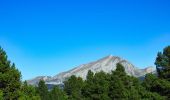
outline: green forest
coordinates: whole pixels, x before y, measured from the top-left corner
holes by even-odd
[[[151,73],[146,75],[143,81],[135,77],[127,75],[124,68],[121,64],[117,63],[117,68],[116,70],[111,72],[112,73],[99,72],[94,74],[93,72],[89,70],[89,71],[85,81],[81,77],[72,76],[64,82],[64,86],[63,88],[56,86],[52,88],[54,89],[49,90],[42,79],[39,83],[38,86],[33,86],[29,85],[26,81],[24,83],[22,80],[22,75],[20,71],[16,68],[15,64],[11,62],[8,58],[6,52],[2,49],[4,48],[0,48],[0,100],[169,100],[170,98],[170,46],[168,46],[164,48],[162,52],[158,52],[157,56],[155,53],[155,63],[157,71],[157,74],[153,74]]]

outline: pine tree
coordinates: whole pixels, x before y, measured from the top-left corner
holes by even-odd
[[[170,98],[170,46],[168,46],[164,48],[163,52],[158,52],[155,63],[157,71],[158,77],[158,79],[156,76],[152,75],[147,75],[144,82],[144,86],[148,89],[153,92],[156,92],[163,96],[167,96],[165,97]]]
[[[82,88],[82,92],[83,98],[87,98],[85,99],[89,98],[88,99],[92,98],[92,95],[90,94],[94,93],[94,74],[90,69],[87,74],[86,79],[84,83],[84,87]]]
[[[152,74],[147,74],[144,81],[143,80],[143,85],[148,91],[155,92],[159,94],[168,98],[170,98],[170,82],[164,79],[161,79]]]
[[[64,91],[62,90],[57,86],[53,87],[53,88],[50,92],[50,100],[67,100],[67,97]]]
[[[41,98],[41,100],[49,100],[49,94],[48,89],[44,81],[45,80],[40,80],[37,88],[37,91]]]
[[[94,73],[90,70],[89,70],[86,77],[86,81],[91,82],[92,82],[92,81],[94,77]]]
[[[0,90],[0,100],[3,100],[3,92],[4,91]]]
[[[108,78],[109,78],[107,74],[106,73],[102,71],[97,73],[94,75],[93,76],[93,72],[89,71],[87,75],[87,80],[85,81],[85,85],[83,89],[82,90],[82,91],[84,98],[88,99],[99,100],[109,100],[110,98],[108,96],[109,83]]]
[[[126,80],[124,80],[126,76],[126,74],[124,68],[121,64],[118,63],[116,66],[116,70],[114,71],[112,71],[110,82],[109,95],[109,96],[112,100],[115,99],[127,99],[128,97],[128,91],[125,87],[124,82]]]
[[[110,84],[110,88],[109,95],[111,99],[122,100],[123,99],[128,100],[132,100],[149,99],[160,100],[164,100],[164,97],[161,97],[159,94],[150,92],[151,91],[147,91],[141,84],[139,80],[139,79],[136,78],[132,76],[127,75],[125,71],[123,66],[122,65],[118,63],[117,65],[117,69],[116,70],[112,72],[111,77]]]
[[[72,75],[68,80],[64,82],[64,86],[65,84],[64,89],[64,90],[67,94],[69,97],[69,99],[77,100],[81,100],[82,97],[81,90],[84,85],[84,83],[82,79],[83,78],[77,77],[74,75]]]
[[[158,75],[159,77],[167,80],[170,81],[170,46],[166,46],[168,47],[164,48],[163,53],[162,52],[158,52],[157,57],[155,63],[157,69]]]
[[[15,64],[10,65],[12,64],[10,62],[7,58],[6,52],[0,47],[0,90],[4,91],[3,92],[3,96],[5,100],[10,99],[17,99],[19,96],[19,92],[21,84],[21,75],[19,71],[15,68]]]
[[[28,85],[26,81],[22,84],[21,88],[19,100],[40,100],[40,97],[36,91],[36,88],[34,86]]]

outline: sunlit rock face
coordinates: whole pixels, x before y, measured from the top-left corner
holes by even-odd
[[[41,79],[43,79],[46,83],[47,84],[55,84],[53,85],[62,84],[63,82],[63,81],[70,77],[72,75],[74,75],[78,77],[82,77],[85,81],[88,71],[90,70],[94,72],[94,73],[98,72],[103,71],[107,73],[112,73],[110,72],[116,69],[116,64],[119,63],[123,65],[127,74],[132,76],[139,77],[143,76],[148,73],[154,72],[156,70],[152,67],[149,67],[144,69],[140,69],[134,66],[134,65],[127,61],[119,57],[114,56],[110,55],[108,56],[93,62],[91,62],[87,64],[83,64],[68,71],[60,73],[53,77],[48,77],[44,76],[40,78],[41,77],[36,78],[28,81],[29,84],[35,84],[35,82],[36,79],[36,83]],[[34,80],[33,82],[32,80],[33,80]]]
[[[28,84],[33,85],[37,85],[38,84],[40,80],[42,80],[46,81],[52,77],[49,76],[39,76],[30,80],[27,80]]]

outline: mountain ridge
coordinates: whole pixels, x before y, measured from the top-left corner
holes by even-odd
[[[95,73],[102,71],[107,72],[105,73],[110,73],[111,71],[116,69],[116,64],[119,63],[123,65],[127,74],[133,76],[137,77],[141,77],[148,73],[154,72],[156,70],[152,67],[148,67],[143,69],[140,69],[136,67],[131,63],[126,60],[121,58],[117,56],[114,56],[111,55],[104,57],[98,60],[94,61],[91,62],[86,64],[82,64],[70,70],[63,72],[60,73],[52,77],[50,76],[40,76],[33,79],[27,81],[29,85],[30,84],[33,85],[37,85],[40,79],[44,80],[46,83],[47,84],[55,84],[53,85],[63,84],[63,80],[64,81],[69,77],[72,75],[74,75],[78,77],[82,77],[85,81],[88,71],[90,70]]]

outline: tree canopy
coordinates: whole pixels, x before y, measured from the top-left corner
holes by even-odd
[[[8,59],[8,58],[5,51],[0,47],[0,90],[4,91],[3,92],[3,95],[4,99],[17,99],[19,97],[19,93],[21,82],[21,73],[16,68],[14,62],[12,65],[11,63]]]
[[[168,46],[164,48],[163,53],[162,52],[158,52],[157,57],[155,63],[157,69],[158,75],[159,77],[167,80],[170,81],[170,46]]]

